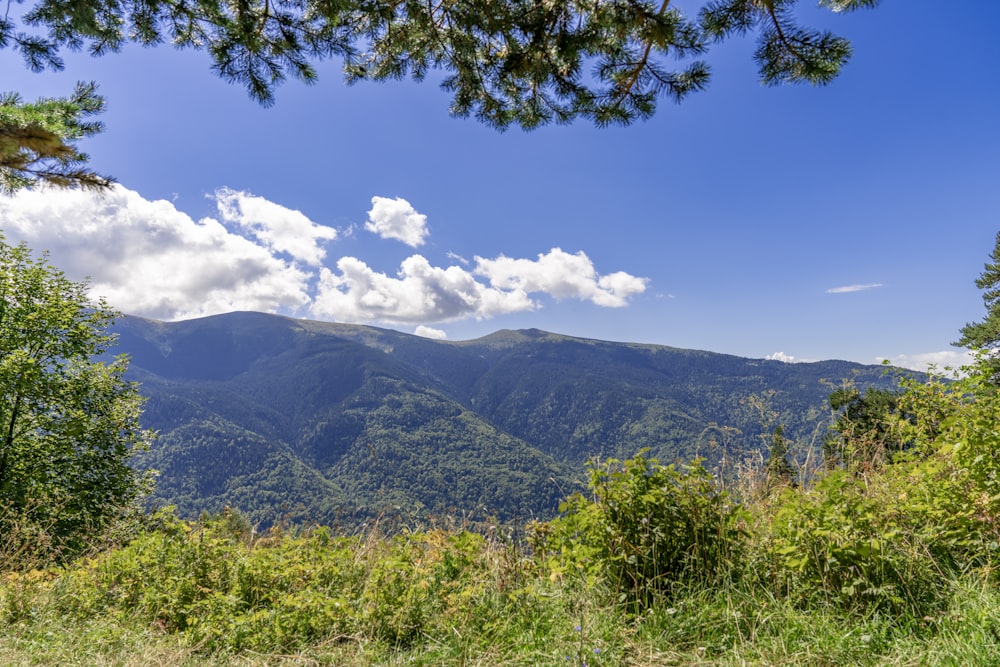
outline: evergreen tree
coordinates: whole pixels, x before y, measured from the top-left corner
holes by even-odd
[[[59,186],[80,186],[98,189],[109,186],[112,181],[85,168],[87,156],[76,148],[77,139],[98,133],[102,128],[100,123],[85,121],[86,117],[100,113],[104,107],[104,100],[96,94],[96,85],[92,84],[79,84],[72,97],[59,99],[43,99],[33,103],[26,103],[15,93],[0,95],[0,195],[43,182]]]
[[[798,0],[711,0],[689,17],[667,0],[473,0],[435,3],[410,0],[244,0],[222,4],[214,0],[35,0],[20,14],[0,16],[0,48],[14,48],[33,71],[62,68],[60,48],[86,49],[95,56],[119,50],[128,42],[152,46],[168,40],[175,47],[202,49],[210,55],[213,69],[224,79],[245,85],[251,97],[266,105],[274,100],[274,88],[290,75],[308,83],[316,80],[315,60],[340,57],[348,81],[423,78],[433,69],[446,73],[441,86],[452,95],[452,114],[473,117],[501,129],[515,124],[527,128],[585,117],[600,126],[627,123],[651,116],[661,98],[678,101],[708,85],[709,67],[701,58],[713,44],[748,32],[757,34],[756,60],[763,83],[808,82],[819,86],[832,80],[851,56],[850,44],[842,37],[800,26],[793,16]],[[84,126],[48,128],[45,123],[28,122],[28,133],[0,117],[0,150],[6,189],[32,183],[34,179],[85,185],[107,184],[91,174],[31,169],[40,159],[75,165],[83,156],[66,144]],[[879,0],[819,0],[834,13],[876,6]],[[8,95],[8,113],[32,115],[32,110]],[[61,118],[76,118],[72,99],[62,101]]]
[[[984,292],[982,296],[987,312],[985,318],[979,322],[966,324],[961,330],[962,336],[954,345],[983,350],[1000,348],[1000,233],[998,233],[993,251],[990,256],[991,262],[985,264],[984,271],[976,281],[976,286]]]
[[[459,115],[474,115],[501,128],[513,123],[527,127],[584,116],[600,124],[623,123],[652,114],[659,96],[678,99],[705,86],[709,68],[697,58],[716,42],[736,34],[758,33],[756,59],[764,83],[805,82],[824,84],[834,78],[851,54],[845,39],[799,26],[792,15],[798,0],[711,0],[691,19],[667,1],[654,3],[637,0],[514,0],[443,3],[367,0],[248,0],[234,4],[202,0],[38,0],[24,15],[24,23],[44,29],[46,36],[16,30],[11,17],[0,20],[0,46],[10,44],[20,51],[31,69],[60,68],[59,47],[86,48],[95,55],[118,50],[129,40],[149,46],[167,40],[176,46],[207,50],[220,77],[246,85],[252,97],[267,104],[273,100],[273,88],[289,74],[310,83],[317,77],[311,61],[333,56],[342,57],[348,80],[424,77],[432,68],[446,71],[443,87],[454,94],[453,111]],[[879,0],[821,0],[821,4],[836,12],[875,6]],[[679,58],[691,61],[677,72],[665,68],[665,61]]]

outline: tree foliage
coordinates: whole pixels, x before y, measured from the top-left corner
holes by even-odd
[[[660,97],[678,101],[707,85],[710,67],[700,59],[714,42],[745,33],[757,34],[756,58],[762,80],[769,85],[790,82],[829,83],[852,54],[849,43],[839,36],[801,26],[794,17],[797,0],[711,0],[690,17],[666,0],[528,0],[419,2],[415,0],[248,0],[221,3],[214,0],[38,0],[24,11],[21,27],[9,15],[0,21],[0,45],[18,50],[31,70],[62,67],[60,48],[86,49],[95,56],[120,50],[128,42],[202,49],[210,55],[213,69],[224,79],[245,85],[251,97],[267,105],[274,100],[274,88],[289,75],[309,83],[317,78],[314,62],[332,57],[342,58],[347,81],[423,78],[434,69],[444,73],[442,87],[453,95],[452,112],[459,116],[473,116],[499,129],[515,124],[529,129],[545,123],[587,118],[599,125],[623,124],[652,115]],[[821,0],[820,4],[836,13],[874,6],[879,0]]]
[[[784,436],[783,427],[779,424],[774,430],[767,460],[765,464],[767,475],[770,481],[787,484],[795,484],[796,471],[790,460],[790,450],[788,441]]]
[[[844,465],[864,468],[878,466],[889,461],[894,453],[902,450],[904,446],[894,426],[898,413],[899,392],[869,386],[863,393],[853,385],[848,384],[832,392],[828,401],[837,418],[823,445],[824,458],[829,466]]]
[[[31,103],[25,102],[15,93],[0,94],[0,194],[12,192],[21,188],[43,183],[59,186],[78,186],[96,189],[105,188],[113,182],[107,177],[98,175],[85,167],[88,156],[78,150],[76,143],[78,139],[98,133],[102,128],[101,123],[85,120],[104,109],[104,99],[96,94],[96,84],[77,84],[75,92],[68,98],[42,99]]]
[[[985,264],[984,271],[976,281],[976,286],[984,292],[982,296],[987,312],[985,318],[979,322],[966,324],[961,330],[962,337],[954,344],[960,346],[978,349],[994,349],[1000,346],[1000,232],[996,238],[996,243],[990,257],[991,261]]]
[[[101,301],[89,301],[86,283],[72,282],[42,259],[33,259],[26,245],[10,246],[0,238],[0,511],[0,533],[12,516],[41,526],[57,547],[74,549],[85,544],[87,537],[133,510],[147,489],[147,480],[128,464],[132,452],[147,445],[151,434],[139,427],[141,401],[135,385],[122,379],[128,362],[122,356],[107,364],[94,358],[106,351],[114,338],[105,331],[115,314]]]
[[[793,14],[798,0],[710,0],[693,16],[687,16],[666,0],[489,0],[425,2],[414,0],[149,0],[37,0],[22,12],[0,16],[0,49],[13,48],[32,71],[62,69],[61,49],[86,50],[96,56],[120,50],[127,42],[150,46],[164,43],[207,51],[215,72],[225,80],[244,85],[252,98],[267,106],[275,100],[275,88],[289,76],[311,83],[318,78],[314,63],[332,57],[341,58],[347,81],[424,78],[432,71],[442,71],[441,87],[452,95],[451,113],[460,117],[473,117],[500,130],[516,124],[526,129],[585,118],[600,126],[623,124],[650,117],[663,97],[677,102],[708,85],[710,68],[701,58],[714,43],[749,32],[758,35],[755,57],[763,83],[771,85],[800,81],[822,86],[835,78],[852,53],[846,39],[799,25]],[[103,102],[92,84],[80,84],[72,96],[25,103],[15,92],[0,96],[0,194],[42,182],[59,186],[108,187],[112,181],[85,168],[87,156],[76,149],[75,140],[100,131],[100,124],[82,120],[102,110]],[[874,6],[879,0],[820,0],[820,4],[837,13]]]

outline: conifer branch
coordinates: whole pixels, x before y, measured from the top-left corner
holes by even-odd
[[[128,41],[150,46],[169,39],[175,46],[202,49],[210,55],[214,72],[226,80],[244,85],[253,99],[266,106],[274,102],[275,89],[290,75],[310,84],[317,77],[313,61],[340,55],[348,82],[409,77],[419,81],[432,69],[445,72],[442,87],[452,95],[452,112],[459,116],[472,115],[500,130],[516,123],[527,130],[546,123],[588,118],[598,125],[627,124],[652,115],[662,97],[678,100],[708,84],[709,66],[692,58],[705,51],[709,39],[720,41],[735,34],[757,31],[760,45],[755,55],[766,83],[809,82],[822,85],[835,77],[850,54],[849,43],[833,35],[805,30],[789,18],[794,0],[704,0],[697,19],[688,19],[667,0],[452,0],[30,0],[22,22],[44,31],[44,37],[19,31],[9,17],[10,0],[0,27],[0,46],[18,50],[31,70],[61,69],[60,48],[89,49],[94,56],[118,50]],[[8,190],[50,177],[43,167],[10,163],[0,177]],[[843,11],[875,6],[879,0],[823,0],[828,10]],[[662,65],[668,56],[689,60],[677,70]],[[80,164],[86,157],[77,151],[70,162]]]
[[[808,63],[808,59],[804,57],[788,39],[782,29],[780,20],[775,11],[773,1],[767,1],[763,3],[774,28],[777,36],[782,45],[794,56],[801,62],[805,64]]]
[[[619,102],[629,95],[640,77],[641,73],[646,67],[649,61],[653,46],[653,41],[650,39],[646,39],[643,53],[624,85],[616,86],[616,93],[614,98]],[[661,7],[657,14],[658,17],[662,17],[670,4],[670,0],[663,0]]]

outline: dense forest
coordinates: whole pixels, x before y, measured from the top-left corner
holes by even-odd
[[[800,460],[818,453],[833,415],[827,396],[845,382],[861,388],[892,387],[899,377],[882,368],[835,361],[792,364],[665,347],[579,339],[536,330],[503,331],[472,341],[446,342],[370,327],[305,321],[255,313],[233,314],[170,324],[128,317],[116,324],[120,351],[131,356],[130,374],[147,398],[142,423],[160,434],[155,446],[138,458],[140,465],[160,471],[154,502],[175,506],[184,518],[236,506],[262,527],[279,520],[314,521],[330,525],[356,525],[380,515],[427,518],[455,515],[506,520],[554,517],[561,498],[584,487],[583,466],[593,457],[626,457],[643,448],[662,461],[683,462],[702,456],[710,467],[765,454],[774,428],[780,425]]]

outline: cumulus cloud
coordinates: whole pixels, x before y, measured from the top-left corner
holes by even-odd
[[[477,281],[471,273],[458,266],[443,268],[433,266],[422,255],[413,255],[402,262],[396,278],[377,272],[357,257],[343,257],[337,263],[337,272],[324,268],[321,272],[318,290],[312,312],[319,317],[355,322],[418,323],[449,321],[469,317],[486,318],[502,314],[534,309],[536,305],[523,290],[500,290],[491,288]]]
[[[624,306],[628,298],[643,291],[648,280],[619,272],[600,277],[584,253],[570,255],[557,248],[535,260],[506,258],[488,259],[476,257],[476,266],[471,272],[459,266],[435,267],[422,255],[413,255],[403,261],[395,277],[377,272],[357,257],[343,257],[336,263],[337,272],[323,268],[312,311],[317,317],[359,322],[380,322],[403,324],[451,321],[470,317],[485,319],[504,314],[537,309],[540,305],[529,294],[547,294],[556,298],[575,298],[606,307]],[[487,276],[489,286],[477,280],[476,276]]]
[[[870,283],[868,284],[855,284],[830,288],[826,290],[826,293],[832,294],[849,293],[864,291],[877,288],[884,286],[879,283]]]
[[[223,221],[236,224],[251,234],[268,248],[280,253],[286,253],[295,259],[312,266],[321,265],[326,253],[321,242],[337,239],[336,229],[315,223],[299,211],[287,208],[261,197],[223,187],[217,190],[214,195],[219,213]]]
[[[894,366],[925,372],[932,367],[938,371],[942,371],[946,368],[957,369],[974,361],[974,355],[968,350],[947,350],[936,352],[909,354],[900,354],[893,357],[876,357],[876,363],[881,363],[886,360]]]
[[[443,330],[421,325],[420,325],[415,328],[415,335],[437,340],[447,340],[447,333]]]
[[[412,247],[418,247],[424,244],[429,233],[426,216],[417,212],[407,200],[400,198],[391,199],[383,197],[375,196],[372,200],[372,208],[368,213],[368,218],[364,228],[385,239],[393,239],[398,240]]]
[[[9,241],[26,241],[32,248],[49,250],[51,262],[75,280],[90,276],[92,293],[106,297],[111,305],[124,312],[165,319],[192,317],[236,310],[281,311],[293,312],[308,303],[308,274],[294,263],[275,257],[268,248],[227,230],[219,221],[209,218],[195,221],[165,200],[149,201],[119,185],[102,195],[76,190],[47,190],[21,191],[11,197],[0,197],[0,218]]]
[[[553,248],[549,253],[539,254],[537,260],[507,258],[502,255],[494,260],[476,256],[475,274],[486,277],[493,288],[526,292],[544,292],[558,299],[571,298],[591,301],[597,305],[608,307],[620,307],[625,305],[630,297],[643,293],[649,280],[622,272],[599,276],[592,262],[583,251],[573,254],[566,253],[559,248]]]
[[[600,275],[584,252],[569,254],[557,248],[532,259],[476,257],[472,269],[458,264],[440,268],[418,253],[403,260],[394,276],[379,272],[357,257],[343,257],[331,264],[324,244],[337,239],[338,231],[315,223],[303,214],[249,193],[220,188],[215,194],[219,217],[194,220],[167,201],[150,201],[120,185],[101,195],[73,190],[24,191],[0,199],[0,219],[9,242],[25,241],[34,249],[49,249],[51,262],[75,281],[89,276],[93,295],[106,297],[111,305],[126,313],[170,320],[241,310],[252,310],[351,322],[421,325],[419,334],[439,338],[444,332],[425,325],[467,318],[483,319],[542,307],[537,297],[575,298],[606,307],[618,307],[645,290],[647,279],[620,272]]]
[[[780,361],[786,363],[811,363],[816,361],[816,359],[802,358],[798,358],[780,351],[766,356],[764,359]]]

